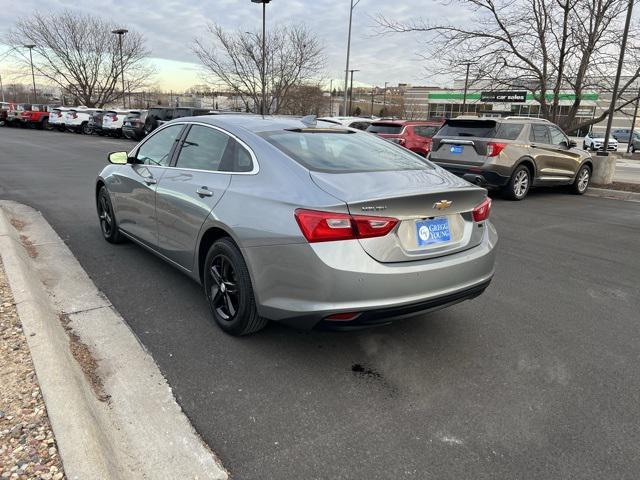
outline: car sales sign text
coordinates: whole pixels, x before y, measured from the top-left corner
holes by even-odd
[[[527,92],[525,91],[494,91],[490,92],[481,92],[481,102],[502,102],[509,103],[526,102]]]

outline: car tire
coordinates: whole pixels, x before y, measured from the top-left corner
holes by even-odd
[[[83,122],[80,128],[79,130],[78,128],[78,133],[82,133],[87,135],[91,135],[92,133],[92,127],[87,123],[89,122]]]
[[[119,231],[115,215],[108,191],[105,186],[102,186],[99,191],[97,198],[97,208],[101,231],[105,240],[115,244],[124,242],[124,237]]]
[[[531,171],[524,165],[519,165],[514,171],[509,181],[504,189],[504,193],[506,198],[517,201],[523,200],[527,195],[531,185]]]
[[[591,169],[588,165],[584,165],[579,168],[574,181],[571,185],[571,192],[577,195],[582,195],[587,191],[591,178]]]
[[[586,143],[583,143],[582,149],[586,151],[587,150],[587,146]]]
[[[266,326],[268,320],[259,316],[249,273],[247,266],[239,249],[231,239],[226,237],[216,241],[210,248],[205,260],[203,285],[208,304],[215,322],[222,330],[231,335],[238,336],[246,335],[257,332]]]

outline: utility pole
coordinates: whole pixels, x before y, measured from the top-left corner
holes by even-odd
[[[330,82],[330,110],[329,115],[330,117],[333,116],[333,108],[332,110],[333,104],[333,86],[332,88],[333,83],[333,79],[331,79]]]
[[[347,116],[347,91],[349,75],[350,57],[350,48],[352,27],[352,23],[353,11],[360,1],[361,0],[351,0],[350,5],[349,19],[347,48],[346,63],[345,73],[344,92],[343,105],[344,115]],[[353,72],[351,75],[353,76]]]
[[[34,67],[32,53],[32,49],[37,45],[31,44],[27,44],[29,45],[24,45],[24,47],[29,49],[30,61],[32,75],[33,89],[33,103],[37,103],[37,99],[36,88],[35,80]]]
[[[373,118],[374,101],[375,91],[375,87],[372,87],[371,98],[371,117]]]
[[[617,71],[612,93],[612,97],[609,108],[608,116],[602,155],[607,156],[608,154],[609,138],[611,131],[613,118],[618,92],[621,74],[624,62],[624,57],[632,15],[634,0],[629,0],[626,19],[620,49],[620,53]]]
[[[627,147],[627,153],[629,153],[632,148],[633,144],[633,139],[635,130],[635,126],[637,117],[638,110],[640,102],[640,88],[639,86],[638,95],[638,96],[635,103],[634,113],[630,132],[629,139]]]
[[[345,112],[345,116],[351,116],[353,100],[353,78],[354,72],[361,71],[356,69],[352,69],[350,70],[349,71],[351,76],[350,78],[349,99],[349,111]]]
[[[2,98],[2,102],[5,102],[5,95],[2,81],[2,77],[0,73],[0,89]]]
[[[122,40],[124,34],[128,33],[128,29],[116,29],[111,32],[118,35],[119,45],[120,62],[121,70],[122,84],[122,88],[123,106],[126,110],[125,82],[124,73],[123,59]]]

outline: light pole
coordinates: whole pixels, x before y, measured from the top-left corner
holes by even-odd
[[[347,71],[350,72],[350,78],[349,99],[349,111],[347,114],[345,111],[345,116],[350,116],[351,114],[353,99],[353,78],[354,72],[356,72],[361,71],[356,69],[352,69]]]
[[[351,0],[350,5],[348,36],[347,48],[346,63],[345,74],[344,91],[343,106],[344,114],[347,115],[347,91],[349,75],[350,49],[351,38],[352,24],[353,11],[360,1],[361,0]],[[353,72],[351,74],[353,77]]]
[[[466,72],[463,97],[462,111],[463,115],[466,113],[466,104],[468,88],[468,83],[470,70],[470,66],[476,62],[470,62],[468,61],[462,64],[466,66]]]
[[[263,117],[265,115],[266,103],[266,78],[265,80],[266,72],[266,5],[272,0],[251,0],[252,3],[262,4],[262,61],[261,70],[262,96],[261,113]]]
[[[609,108],[608,116],[602,155],[607,157],[608,153],[609,137],[611,132],[613,117],[617,98],[620,79],[624,62],[624,57],[631,20],[633,6],[634,4],[634,0],[629,0],[627,14],[620,49],[620,53],[618,66],[612,93],[612,97]]]
[[[384,82],[383,102],[383,115],[386,116],[386,95],[388,82]]]
[[[37,98],[36,89],[35,78],[33,60],[32,54],[32,50],[36,45],[32,44],[28,44],[23,46],[28,49],[29,49],[30,61],[32,75],[33,89],[33,103],[37,103]]]
[[[118,35],[119,45],[120,63],[121,68],[122,86],[123,106],[126,110],[125,82],[124,73],[123,57],[122,44],[122,39],[124,34],[128,33],[128,29],[117,29],[112,31],[112,33]]]

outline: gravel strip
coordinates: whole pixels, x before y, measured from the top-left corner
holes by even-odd
[[[61,461],[32,362],[29,350],[1,261],[0,262],[0,479],[21,479],[60,480],[65,478]]]

